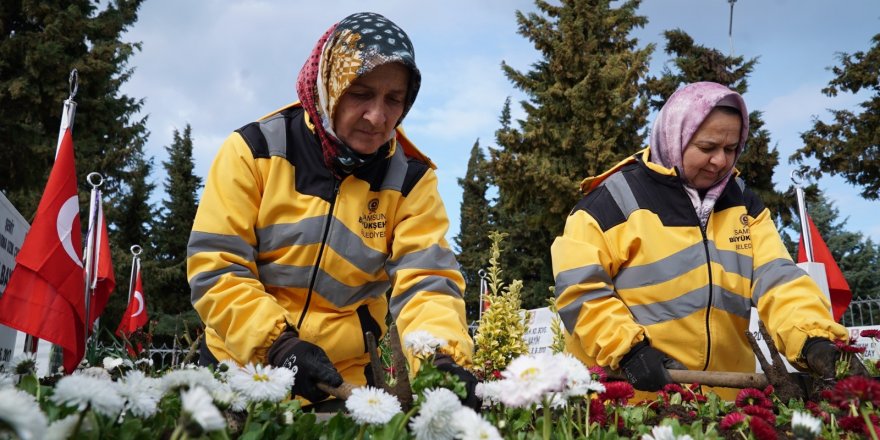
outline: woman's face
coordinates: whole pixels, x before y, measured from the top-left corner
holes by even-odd
[[[736,152],[740,142],[742,120],[740,116],[713,109],[694,134],[684,151],[682,160],[684,171],[684,177],[691,186],[699,190],[709,188],[726,175],[734,165],[736,157]]]
[[[388,63],[377,67],[368,73],[354,80],[342,96],[336,107],[333,117],[334,130],[338,138],[356,152],[363,154],[372,154],[391,137],[391,133],[404,111],[410,72],[405,66],[399,63]]]

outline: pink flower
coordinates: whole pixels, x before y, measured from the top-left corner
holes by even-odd
[[[606,389],[604,393],[600,393],[599,398],[600,400],[604,401],[608,400],[620,405],[625,405],[628,401],[628,400],[634,396],[634,388],[628,382],[618,381],[613,381],[604,384]]]
[[[865,329],[860,332],[860,336],[863,337],[869,338],[876,339],[880,338],[880,329]]]
[[[607,381],[607,374],[604,368],[595,364],[594,366],[589,367],[589,369],[592,379],[596,381],[603,382]]]
[[[749,428],[757,440],[777,440],[777,434],[775,428],[770,423],[759,417],[751,417],[749,421]]]
[[[849,341],[843,341],[839,340],[833,342],[840,353],[862,353],[866,350],[866,346],[857,346],[854,339],[850,339]]]
[[[747,418],[745,414],[738,412],[730,413],[723,417],[720,423],[720,428],[724,431],[736,429],[740,429],[744,427],[746,419]]]
[[[737,396],[735,401],[735,405],[740,408],[751,405],[763,407],[769,409],[773,407],[772,403],[762,391],[752,388],[745,388],[740,391]]]
[[[590,408],[589,419],[590,423],[596,422],[600,426],[605,426],[607,421],[605,407],[601,400],[594,399],[590,399]]]
[[[867,403],[872,403],[876,408],[880,403],[880,382],[860,376],[851,376],[837,382],[832,390],[827,390],[821,394],[831,404],[846,411],[852,406],[857,408]]]
[[[759,406],[752,405],[749,405],[741,408],[741,410],[746,414],[753,417],[759,417],[771,424],[775,424],[776,420],[775,414],[769,409]]]

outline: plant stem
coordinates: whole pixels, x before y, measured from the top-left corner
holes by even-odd
[[[550,440],[550,410],[551,412],[550,406],[551,398],[545,396],[544,400],[543,415],[543,436],[544,440]]]
[[[874,440],[878,440],[878,436],[874,428],[873,424],[868,416],[867,412],[863,409],[861,409],[860,412],[866,424],[866,427],[870,430],[871,438]]]

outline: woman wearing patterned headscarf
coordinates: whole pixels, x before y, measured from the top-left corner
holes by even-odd
[[[745,335],[753,305],[782,353],[794,364],[825,376],[832,375],[837,355],[831,340],[846,339],[846,329],[832,320],[828,301],[811,278],[793,263],[777,232],[768,210],[738,176],[734,167],[748,137],[748,113],[741,95],[717,83],[701,82],[685,86],[670,97],[655,119],[649,147],[626,159],[598,177],[586,178],[581,186],[585,195],[568,217],[563,235],[555,240],[552,251],[558,310],[568,334],[567,349],[589,364],[621,368],[638,390],[655,391],[671,381],[667,368],[755,372],[755,359]],[[733,390],[719,390],[723,397],[734,398]]]
[[[442,368],[459,376],[470,387],[469,404],[475,405],[473,376],[463,368],[469,365],[474,344],[467,332],[463,299],[464,281],[445,238],[448,222],[438,191],[434,165],[410,143],[399,126],[414,103],[421,82],[410,38],[396,24],[376,13],[358,13],[347,17],[324,33],[301,70],[296,86],[300,101],[236,130],[222,146],[210,170],[189,241],[187,266],[193,304],[206,326],[201,363],[227,360],[284,366],[296,371],[293,394],[315,403],[328,397],[316,387],[319,381],[336,387],[344,380],[358,385],[372,382],[366,332],[380,339],[387,330],[386,317],[389,311],[402,337],[420,329],[444,341]]]

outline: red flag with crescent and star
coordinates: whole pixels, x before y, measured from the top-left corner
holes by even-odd
[[[139,329],[146,325],[148,321],[147,310],[143,291],[140,267],[138,267],[136,273],[134,291],[132,292],[129,304],[116,331],[117,336],[122,336],[129,337]]]
[[[89,328],[92,329],[96,320],[102,313],[116,284],[112,263],[107,226],[100,198],[100,192],[97,192],[97,200],[94,201],[97,206],[96,236],[94,242],[95,277],[92,287],[93,289],[90,307],[90,313]]]
[[[807,214],[807,218],[812,247],[813,258],[815,262],[824,264],[827,280],[832,308],[832,313],[834,320],[839,322],[849,305],[852,299],[852,292],[841,270],[828,247],[811,218]],[[798,263],[807,261],[803,236],[800,237],[798,248],[797,259]]]
[[[63,367],[68,374],[74,370],[85,354],[85,309],[84,286],[85,280],[82,262],[82,242],[72,135],[69,127],[64,133],[55,161],[31,227],[16,258],[16,264],[5,291],[0,300],[0,323],[61,346],[63,350]]]

